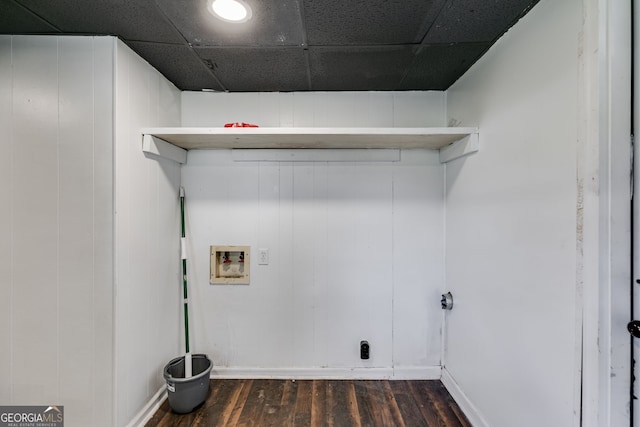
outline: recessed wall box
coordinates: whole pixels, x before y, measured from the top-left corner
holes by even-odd
[[[211,246],[210,255],[210,284],[250,284],[250,246]]]

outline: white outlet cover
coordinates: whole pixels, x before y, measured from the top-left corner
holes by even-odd
[[[258,251],[258,264],[261,265],[268,265],[269,263],[269,249],[267,248],[259,248]]]

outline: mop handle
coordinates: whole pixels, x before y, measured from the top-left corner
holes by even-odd
[[[187,270],[186,241],[185,230],[185,220],[184,207],[185,199],[184,188],[180,186],[181,225],[181,255],[182,261],[183,283],[183,294],[184,300],[183,304],[185,331],[185,347],[186,353],[190,353],[189,338],[188,313]]]

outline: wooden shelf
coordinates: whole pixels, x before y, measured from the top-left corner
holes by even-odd
[[[151,135],[184,149],[275,148],[323,148],[327,149],[342,148],[394,148],[407,149],[416,148],[439,149],[472,134],[477,134],[477,128],[316,128],[263,128],[149,128],[141,130],[144,135]]]

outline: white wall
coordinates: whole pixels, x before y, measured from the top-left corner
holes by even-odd
[[[179,212],[178,207],[179,167],[169,162],[146,159],[141,152],[140,126],[175,126],[180,124],[180,92],[114,37],[0,36],[0,150],[0,194],[4,199],[0,213],[0,340],[7,344],[0,348],[0,404],[59,404],[65,406],[65,423],[70,426],[100,426],[125,425],[163,385],[161,369],[171,358],[179,355]],[[114,260],[114,246],[119,254]]]
[[[576,253],[578,82],[578,46],[582,14],[581,0],[557,2],[542,0],[530,13],[491,48],[448,92],[448,117],[467,126],[480,126],[481,150],[477,155],[454,161],[446,166],[446,208],[447,212],[446,275],[448,288],[454,295],[455,307],[447,316],[445,368],[490,426],[572,426],[579,420],[579,339],[576,335]]]
[[[180,321],[181,283],[179,246],[180,232],[178,191],[180,184],[180,169],[178,164],[167,160],[146,159],[142,152],[140,127],[180,126],[180,92],[159,73],[122,43],[118,41],[116,45],[115,68],[115,213],[116,359],[116,425],[122,426],[128,423],[164,384],[162,369],[169,360],[180,355]]]
[[[0,219],[0,405],[60,404],[65,406],[66,426],[113,426],[113,396],[112,193],[112,125],[113,40],[105,37],[60,37],[0,36]]]
[[[584,185],[585,211],[584,230],[592,229],[584,234],[585,255],[583,261],[585,271],[594,272],[584,287],[585,301],[596,300],[596,308],[585,302],[583,382],[583,416],[583,427],[630,425],[630,392],[632,365],[630,358],[631,342],[626,326],[633,317],[630,308],[631,259],[630,178],[631,152],[630,148],[631,104],[632,2],[606,1],[606,8],[599,2],[589,0],[584,3],[587,10],[585,21],[597,20],[599,24],[594,31],[587,26],[585,31],[596,44],[586,45],[584,50],[592,54],[584,57],[585,75],[592,75],[585,83],[591,88],[598,88],[597,96],[591,97],[591,102],[598,101],[598,108],[591,108],[593,104],[582,106],[583,115],[593,118],[583,133],[595,136],[584,143],[582,161],[584,165],[598,161],[594,172],[583,166],[584,182],[590,182],[588,173],[597,176],[598,186]],[[591,267],[594,263],[586,254],[587,249],[597,257],[597,270]],[[640,423],[639,412],[634,417],[636,426]],[[633,339],[637,349],[639,340]],[[638,212],[636,203],[635,214],[637,219]],[[588,153],[597,155],[590,158]]]
[[[446,100],[444,92],[406,92],[304,92],[282,93],[226,93],[182,92],[182,126],[207,126],[214,127],[233,122],[243,122],[256,124],[265,127],[411,127],[446,126]]]
[[[214,361],[214,375],[259,375],[363,377],[397,376],[419,378],[439,376],[442,313],[438,301],[443,289],[443,171],[437,153],[425,150],[403,151],[400,162],[234,162],[229,150],[203,151],[191,150],[182,172],[187,201],[193,351],[207,353]],[[230,121],[252,122],[264,126],[444,126],[444,93],[304,93],[282,94],[211,94],[183,93],[183,124],[187,126],[217,126]],[[209,249],[210,245],[250,245],[253,252],[250,285],[209,285]],[[359,341],[367,338],[372,348],[370,361],[359,359]],[[257,265],[257,248],[270,248],[270,265]]]

